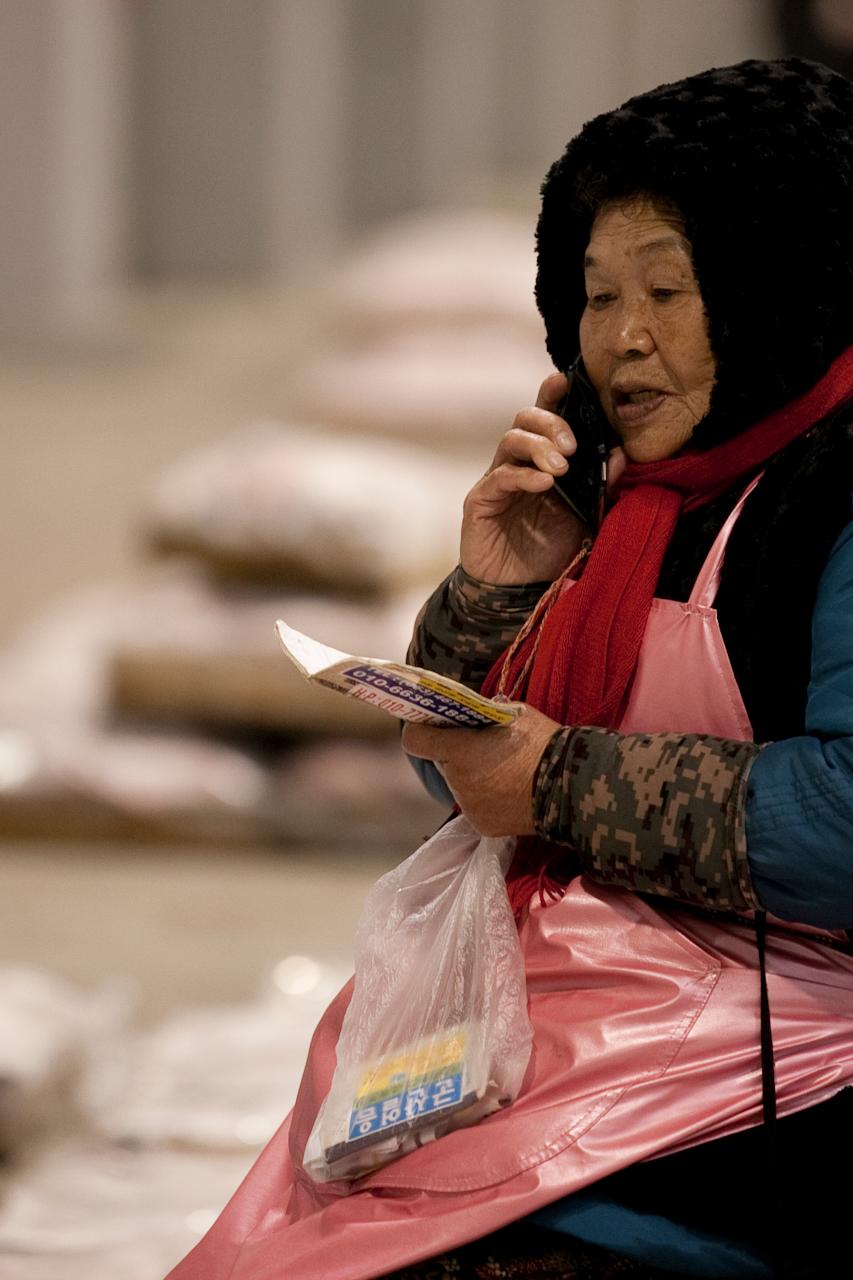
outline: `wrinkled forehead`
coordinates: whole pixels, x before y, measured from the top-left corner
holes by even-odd
[[[688,267],[692,265],[692,252],[680,211],[672,204],[655,201],[645,195],[626,200],[610,201],[600,207],[593,220],[584,254],[584,270],[593,270],[606,263],[622,257],[642,262],[665,258]]]

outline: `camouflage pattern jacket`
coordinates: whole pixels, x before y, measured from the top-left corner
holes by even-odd
[[[728,549],[739,557],[724,569],[717,605],[722,630],[759,743],[735,744],[692,734],[624,735],[604,729],[567,727],[552,737],[534,778],[534,819],[539,833],[577,858],[578,869],[601,881],[703,907],[726,909],[762,906],[779,917],[831,928],[853,927],[853,858],[849,857],[853,824],[853,523],[844,525],[825,551],[817,534],[803,553],[816,561],[811,577],[803,570],[784,595],[784,580],[766,569],[766,545],[774,536],[770,506],[782,514],[777,543],[784,539],[785,504],[778,489],[798,463],[760,483],[762,502],[748,502]],[[528,616],[545,585],[497,587],[479,583],[458,567],[435,591],[419,614],[408,660],[477,687]],[[695,573],[736,495],[729,494],[680,524],[659,581],[658,595],[686,599]],[[597,782],[627,776],[636,751],[643,752],[643,803],[623,789],[616,809],[593,804]],[[441,776],[428,762],[412,761],[429,791],[444,800],[452,800]],[[627,831],[635,851],[629,865],[617,853]],[[678,856],[660,838],[677,824]],[[774,649],[759,663],[754,652],[775,637]],[[760,572],[755,589],[745,592],[742,577]],[[775,690],[763,684],[768,668],[778,682]],[[620,840],[601,839],[618,824]],[[765,556],[763,567],[742,564]],[[843,508],[849,518],[849,490]],[[715,786],[702,783],[713,774]]]

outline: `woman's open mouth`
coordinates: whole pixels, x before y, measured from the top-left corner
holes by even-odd
[[[635,425],[653,414],[667,399],[668,393],[654,388],[639,388],[631,391],[613,390],[613,405],[615,417],[620,424]]]

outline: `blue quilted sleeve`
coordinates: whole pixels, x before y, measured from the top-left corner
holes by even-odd
[[[755,890],[766,909],[779,917],[830,928],[853,928],[853,521],[836,542],[820,582],[813,622],[812,668],[806,715],[806,735],[769,744],[758,756],[751,770],[746,817],[748,857]],[[780,626],[784,625],[784,601],[779,602]]]

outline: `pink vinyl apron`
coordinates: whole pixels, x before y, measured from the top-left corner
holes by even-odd
[[[169,1275],[176,1280],[365,1280],[478,1238],[630,1164],[723,1136],[762,1121],[758,977],[755,930],[675,908],[660,910],[630,892],[578,877],[559,902],[543,908],[535,902],[520,934],[525,957],[535,1047],[518,1100],[474,1127],[447,1135],[362,1180],[351,1194],[313,1184],[301,1169],[301,1153],[334,1071],[336,1043],[353,984],[348,984],[323,1015],[313,1039],[297,1102],[209,1233]],[[753,482],[719,533],[687,603],[655,599],[620,731],[676,731],[752,740],[751,726],[729,662],[713,606],[725,545]],[[853,1079],[853,957],[829,943],[820,930],[786,927],[768,933],[767,970],[775,1053],[777,1104],[781,1116],[824,1101]]]

